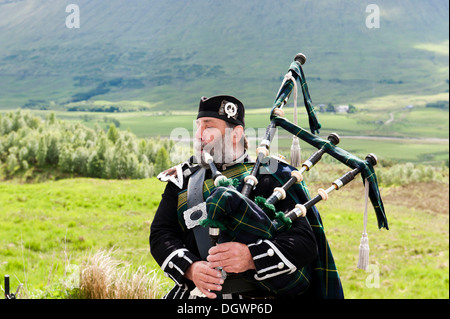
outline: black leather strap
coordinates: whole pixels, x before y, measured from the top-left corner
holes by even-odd
[[[197,205],[204,202],[203,195],[203,185],[205,177],[205,168],[201,168],[196,171],[189,179],[187,189],[187,205],[188,209]],[[208,228],[198,225],[193,228],[196,241],[200,256],[204,261],[208,255],[208,251],[211,247],[211,240],[209,236]],[[202,214],[196,214],[199,216]]]

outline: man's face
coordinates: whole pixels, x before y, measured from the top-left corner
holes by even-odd
[[[202,155],[204,152],[208,152],[214,159],[214,163],[226,163],[231,161],[234,157],[234,149],[231,136],[233,129],[228,127],[225,121],[216,118],[208,117],[204,117],[196,120],[196,129],[194,145],[195,154],[197,161],[202,164],[206,164]]]

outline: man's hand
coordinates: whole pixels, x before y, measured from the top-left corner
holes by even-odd
[[[207,258],[211,267],[213,268],[222,267],[224,271],[231,273],[238,273],[246,271],[252,269],[256,269],[254,262],[247,245],[241,243],[235,242],[229,242],[227,243],[219,244],[213,247],[209,251],[209,255]]]
[[[216,298],[216,294],[213,293],[209,290],[220,291],[222,288],[221,284],[225,281],[222,278],[221,272],[211,266],[209,262],[203,261],[197,261],[192,264],[185,272],[185,277],[190,280],[193,281],[197,288],[207,297],[212,299]]]

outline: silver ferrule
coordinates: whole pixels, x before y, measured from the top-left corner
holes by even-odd
[[[298,218],[302,215],[302,211],[297,207],[295,207],[292,211],[295,213]]]
[[[343,186],[343,182],[339,179],[335,180],[333,183],[336,187],[336,189],[338,189]]]
[[[261,142],[260,146],[263,146],[267,148],[269,147],[271,143],[270,140],[266,139],[265,139]]]
[[[308,170],[313,166],[313,163],[311,161],[307,160],[303,163],[303,166],[306,166]]]
[[[209,235],[212,236],[219,236],[220,232],[220,229],[215,227],[210,227],[209,230]]]

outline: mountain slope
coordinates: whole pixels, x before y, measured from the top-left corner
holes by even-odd
[[[227,1],[200,0],[196,1],[173,0],[169,1],[81,0],[76,2],[80,10],[80,29],[66,28],[66,6],[74,1],[2,0],[0,6],[0,107],[18,107],[32,100],[54,101],[58,103],[87,99],[164,101],[168,108],[186,108],[197,104],[200,96],[226,93],[238,95],[249,107],[269,107],[294,54],[304,52],[309,57],[304,69],[314,103],[353,103],[388,94],[411,94],[432,95],[448,90],[448,4],[447,0],[419,1],[377,1],[380,11],[380,28],[370,29],[366,27],[366,4],[358,0],[325,1],[293,0],[278,2],[265,0]]]

